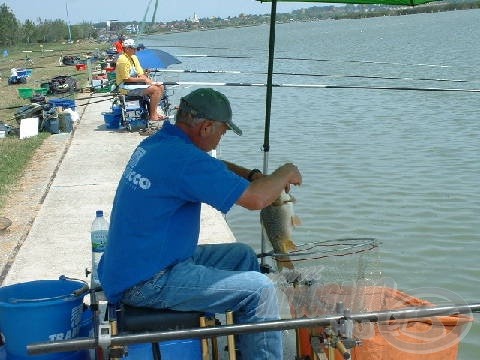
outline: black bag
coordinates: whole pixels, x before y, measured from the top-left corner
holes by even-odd
[[[65,65],[74,65],[80,62],[80,57],[76,56],[67,56],[69,55],[62,57],[62,63]]]
[[[40,94],[36,94],[32,96],[30,100],[32,104],[33,103],[42,104],[42,105],[46,103],[46,97]]]
[[[78,87],[77,80],[71,76],[59,76],[52,78],[50,82],[50,91],[54,94],[72,93],[78,91]]]
[[[23,106],[17,110],[14,114],[14,118],[20,123],[20,120],[25,118],[36,117],[40,117],[42,113],[43,109],[42,105],[41,105],[37,103],[31,103],[33,104]]]

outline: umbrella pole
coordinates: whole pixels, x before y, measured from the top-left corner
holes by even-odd
[[[268,155],[270,147],[269,140],[271,110],[272,97],[273,69],[274,58],[275,36],[276,10],[277,4],[277,0],[272,0],[271,7],[270,25],[269,42],[269,53],[268,64],[267,79],[266,100],[265,119],[264,140],[263,149],[264,153],[263,166],[263,173],[268,175]],[[263,231],[261,231],[261,253],[266,253],[265,245],[266,247],[265,235]],[[261,266],[262,270],[266,270],[265,257],[261,257]]]
[[[272,2],[270,22],[269,47],[269,54],[268,63],[267,78],[266,101],[265,123],[264,136],[264,140],[263,151],[268,154],[269,150],[269,141],[270,121],[271,113],[273,74],[274,51],[275,43],[275,33],[276,11],[277,0],[273,0]],[[266,171],[269,169],[263,169]]]

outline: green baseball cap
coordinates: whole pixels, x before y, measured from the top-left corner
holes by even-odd
[[[242,130],[232,122],[232,110],[229,101],[226,96],[221,93],[210,88],[200,88],[181,98],[180,107],[183,110],[189,111],[194,116],[208,119],[225,123],[229,129],[233,130],[238,135],[242,135]]]

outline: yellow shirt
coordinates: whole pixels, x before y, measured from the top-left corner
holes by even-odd
[[[140,64],[140,63],[136,55],[133,55],[130,57],[125,54],[121,54],[118,58],[116,65],[116,84],[119,85],[124,82],[124,80],[137,75],[143,75],[144,71]]]

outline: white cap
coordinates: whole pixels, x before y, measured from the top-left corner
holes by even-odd
[[[123,44],[124,47],[129,47],[133,48],[137,47],[135,45],[135,41],[132,39],[126,39]]]

